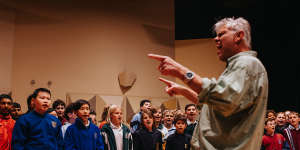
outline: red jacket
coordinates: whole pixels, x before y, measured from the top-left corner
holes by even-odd
[[[15,123],[15,120],[12,119],[11,116],[4,116],[0,115],[0,150],[11,150],[12,148],[11,149],[12,134]]]
[[[282,148],[284,144],[285,138],[284,139],[283,135],[275,133],[273,136],[264,135],[263,138],[262,142],[262,146],[267,150],[282,150]]]

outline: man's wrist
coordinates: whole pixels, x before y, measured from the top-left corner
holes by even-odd
[[[184,76],[183,82],[186,84],[187,84],[192,80],[194,79],[195,75],[195,73],[191,71],[187,71]]]

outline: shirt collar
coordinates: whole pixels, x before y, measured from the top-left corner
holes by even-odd
[[[111,128],[114,129],[121,129],[122,128],[122,124],[121,123],[120,127],[116,127],[113,123],[110,123]]]
[[[290,125],[287,127],[291,130],[295,130],[296,128],[294,126]],[[300,125],[299,123],[298,130],[300,129]]]
[[[197,123],[196,119],[194,122],[191,122],[191,121],[187,119],[187,125],[193,124]]]
[[[248,50],[250,51],[246,51],[240,52],[234,55],[227,59],[227,64],[233,60],[241,56],[252,56],[256,57],[257,56],[257,52],[256,52],[252,50]]]

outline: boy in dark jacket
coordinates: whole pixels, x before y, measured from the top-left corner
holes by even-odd
[[[187,119],[185,115],[183,114],[179,114],[175,116],[174,123],[176,128],[176,132],[168,137],[166,141],[166,150],[190,150],[190,144],[191,136],[188,134],[184,134],[185,129],[187,126]]]
[[[28,113],[20,117],[17,121],[15,125],[13,130],[12,141],[12,149],[15,150],[59,150],[63,148],[63,143],[61,131],[61,123],[56,117],[51,115],[46,112],[50,106],[51,100],[51,95],[50,90],[43,88],[39,88],[34,91],[32,101],[34,105],[34,109]]]
[[[90,109],[90,105],[88,101],[79,99],[75,102],[73,107],[76,114],[78,118],[76,119],[75,124],[72,125],[68,127],[65,136],[65,144],[66,150],[104,150],[104,146],[101,135],[100,134],[100,130],[97,126],[93,124],[89,118]]]

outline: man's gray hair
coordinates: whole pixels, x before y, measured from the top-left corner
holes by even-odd
[[[214,26],[214,31],[217,32],[221,27],[225,25],[228,29],[235,31],[243,31],[245,34],[244,38],[247,45],[251,50],[251,27],[248,21],[245,19],[241,17],[237,18],[231,17],[233,18],[224,18],[217,22]]]

